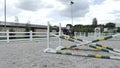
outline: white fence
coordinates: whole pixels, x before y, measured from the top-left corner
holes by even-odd
[[[9,32],[8,30],[5,32],[0,32],[0,41],[6,41],[7,42],[21,40],[30,40],[31,41],[35,39],[46,38],[47,34],[47,32],[31,32],[33,31],[27,32]]]
[[[79,36],[81,36],[88,37],[92,36],[90,37],[96,37],[107,36],[115,34],[116,33],[101,33],[89,32],[87,35],[87,36],[86,35],[86,33],[84,32],[74,32],[74,35],[78,37]]]
[[[46,38],[47,34],[47,32],[31,32],[33,31],[27,32],[9,32],[8,30],[5,32],[0,32],[0,41],[4,41],[9,43],[11,41],[23,40],[27,40],[32,41],[37,39]],[[88,37],[90,37],[90,36],[95,37],[97,37],[100,36],[98,37],[103,36],[112,35],[115,33],[102,33],[98,34],[94,33],[88,33]],[[82,36],[87,37],[85,34],[85,32],[75,32],[75,36],[80,37],[78,36]],[[58,34],[57,32],[51,32],[55,34],[57,33]],[[10,35],[13,34],[15,35]]]

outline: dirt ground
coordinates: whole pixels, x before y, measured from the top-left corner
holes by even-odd
[[[93,58],[77,56],[63,55],[54,54],[46,53],[43,52],[46,47],[47,43],[46,39],[39,39],[41,40],[37,40],[30,42],[32,41],[13,41],[9,43],[4,42],[0,42],[0,68],[120,68],[120,60],[103,59]],[[101,42],[98,44],[101,44],[115,48],[120,50],[120,39],[112,39],[110,40]],[[79,53],[94,54],[99,54],[104,55],[113,56],[115,55],[104,52],[100,51],[96,52],[92,51],[70,51],[73,52]],[[54,38],[51,38],[51,48],[55,49],[58,45],[58,39]],[[70,45],[76,44],[66,41],[62,40],[62,44],[63,46]],[[84,39],[89,40],[95,39],[91,37],[88,38],[84,38]],[[85,46],[81,46],[81,48],[90,48],[86,46]]]

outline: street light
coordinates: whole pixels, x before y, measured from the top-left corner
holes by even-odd
[[[6,30],[6,0],[4,0],[4,24],[5,22],[4,26],[5,32]]]
[[[72,1],[70,2],[71,8],[71,17],[72,27],[73,25],[73,10],[72,5],[75,3]]]

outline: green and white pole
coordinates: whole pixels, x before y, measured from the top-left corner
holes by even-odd
[[[119,55],[120,57],[120,53],[114,52],[101,47],[90,45],[89,46],[89,47],[102,51],[114,54],[115,55]],[[77,50],[81,50],[78,48],[74,48],[78,46],[77,45],[73,45],[71,46],[67,46],[63,48],[61,48],[61,50],[70,49]]]
[[[120,34],[111,35],[112,36],[102,37],[102,38],[98,38],[99,39],[93,40],[93,41],[89,41],[88,43],[95,43],[95,42],[100,42],[100,41],[108,40],[108,39],[114,38],[114,37],[120,36]],[[72,39],[74,39],[74,40],[78,40],[78,41],[84,42],[85,40],[80,39],[75,37],[71,37]],[[87,43],[86,44],[87,44]]]
[[[85,49],[81,48],[73,48],[69,49],[69,48],[66,50],[75,50],[86,51],[99,51],[101,50],[93,49],[89,49],[85,48],[87,49],[83,48]],[[64,50],[64,49],[63,48],[63,50]]]
[[[120,52],[120,50],[109,47],[102,45],[94,43],[97,42],[110,39],[116,37],[120,35],[120,34],[116,34],[116,35],[109,36],[102,38],[97,39],[92,41],[88,41],[87,44],[89,43],[93,43],[97,45],[96,46],[102,47],[112,51],[119,52]],[[86,42],[86,40],[83,40],[75,37],[71,37],[72,39],[77,40],[82,42]]]
[[[120,56],[120,53],[114,52],[101,47],[90,45],[89,46],[89,47],[94,48],[98,50],[99,50],[110,53],[116,55]]]
[[[113,51],[120,53],[120,50],[113,48],[103,45],[98,44],[94,44],[99,47],[100,47]]]
[[[96,58],[107,59],[120,60],[120,57],[116,56],[105,56],[97,54],[98,55],[86,54],[79,54],[67,52],[61,52],[57,51],[55,52],[56,51],[52,52],[49,51],[48,53],[56,54],[69,55],[75,56],[88,57]]]
[[[120,54],[120,50],[116,49],[106,46],[94,43],[97,42],[109,39],[119,36],[120,34],[116,34],[116,35],[109,36],[102,38],[97,39],[92,41],[87,42],[89,43],[90,42],[96,44],[96,46],[98,46],[104,48],[105,48],[112,51],[119,52]],[[73,38],[75,40],[76,40],[83,42],[87,40],[83,40],[75,37],[70,37]]]

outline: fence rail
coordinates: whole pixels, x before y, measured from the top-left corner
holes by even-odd
[[[47,32],[31,32],[33,31],[25,32],[9,32],[9,30],[5,31],[7,32],[0,32],[0,41],[4,41],[9,43],[11,41],[24,40],[29,40],[30,41],[42,38],[46,38],[47,34]],[[103,36],[112,35],[115,33],[98,33],[100,34],[94,33],[88,33],[88,37],[90,36],[94,37],[93,36],[95,37],[96,36]],[[85,32],[75,32],[75,34],[74,32],[75,36],[80,37],[81,36],[85,36],[86,38]],[[58,32],[51,32],[54,34],[58,34]],[[51,36],[52,36],[52,35],[51,34]]]
[[[47,36],[47,33],[45,32],[31,32],[33,31],[25,32],[9,32],[9,30],[5,31],[7,32],[0,32],[0,41],[5,41],[9,43],[11,41],[24,40],[28,40],[33,41],[31,40],[43,38]]]

